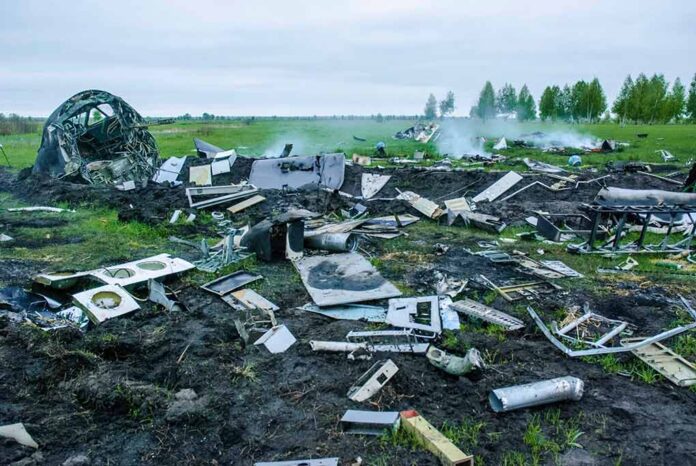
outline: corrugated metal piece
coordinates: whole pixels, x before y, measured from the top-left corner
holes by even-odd
[[[492,202],[509,189],[523,179],[522,176],[512,170],[505,175],[472,199],[475,202],[487,201]]]
[[[684,358],[660,343],[656,342],[632,351],[632,353],[676,385],[682,387],[690,386],[696,384],[696,367]],[[642,338],[621,339],[621,346],[643,340]]]

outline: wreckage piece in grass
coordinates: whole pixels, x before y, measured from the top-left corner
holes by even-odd
[[[107,92],[98,90],[87,90],[74,95],[60,106],[48,117],[43,130],[42,140],[32,172],[36,174],[45,174],[55,177],[79,176],[90,184],[121,184],[127,182],[144,185],[157,169],[159,153],[155,140],[147,128],[148,124],[143,117],[122,99]]]
[[[317,184],[336,191],[343,185],[345,170],[345,154],[340,153],[315,156],[289,157],[256,160],[252,165],[249,177],[249,183],[261,189],[296,189],[307,184]]]

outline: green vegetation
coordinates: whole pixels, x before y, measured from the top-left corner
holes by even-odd
[[[579,429],[583,419],[582,414],[566,419],[562,419],[560,409],[547,409],[543,415],[534,414],[529,421],[523,435],[523,442],[529,448],[526,452],[513,451],[505,452],[501,464],[511,466],[550,464],[559,464],[559,454],[571,448],[583,448],[579,441],[584,433]]]
[[[197,137],[223,148],[236,148],[240,154],[249,156],[280,153],[285,142],[295,143],[294,154],[306,154],[341,151],[350,156],[354,153],[374,155],[376,142],[385,141],[389,156],[411,157],[416,150],[423,150],[435,159],[440,157],[435,143],[424,144],[409,140],[392,140],[393,134],[414,124],[415,120],[385,119],[381,122],[374,119],[258,119],[251,123],[240,120],[181,121],[170,125],[154,126],[150,129],[157,141],[162,157],[195,155],[192,138]],[[696,136],[696,125],[634,125],[622,126],[611,123],[591,124],[546,123],[537,121],[519,122],[496,121],[492,126],[478,120],[448,119],[456,126],[462,125],[472,135],[478,134],[487,138],[486,149],[491,150],[498,137],[533,132],[574,132],[602,139],[612,139],[630,144],[617,152],[609,154],[580,152],[584,166],[602,167],[609,160],[663,163],[657,150],[666,149],[675,155],[678,163],[685,163],[693,157],[693,141]],[[32,166],[40,143],[40,130],[31,133],[0,136],[0,140],[13,166],[19,168]],[[518,163],[511,162],[492,167],[497,170],[504,169],[527,170],[520,160],[524,157],[564,166],[567,160],[567,156],[545,153],[535,148],[512,147],[500,152],[510,159],[520,158]],[[635,135],[648,132],[648,138],[642,139]],[[465,165],[465,161],[454,161],[454,166]],[[366,139],[362,141],[354,140],[353,135]]]

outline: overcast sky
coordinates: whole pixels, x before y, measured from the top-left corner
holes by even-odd
[[[696,70],[696,1],[688,0],[659,2],[643,0],[440,1],[386,0],[350,1],[240,1],[170,0],[164,1],[0,0],[0,112],[45,116],[72,94],[87,88],[103,89],[123,97],[143,115],[156,116],[209,113],[231,115],[419,114],[430,91],[440,98],[451,88],[457,97],[457,115],[467,115],[485,81],[490,79],[496,89],[510,81],[518,89],[526,82],[537,101],[545,85],[598,77],[612,100],[627,74],[662,72],[671,83],[678,75],[687,86]]]

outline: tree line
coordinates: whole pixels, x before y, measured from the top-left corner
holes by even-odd
[[[13,113],[7,116],[0,112],[0,135],[8,135],[15,134],[30,133],[38,131],[42,120],[30,117],[23,117]]]
[[[477,103],[470,110],[470,116],[485,119],[493,118],[500,114],[511,116],[514,114],[517,119],[523,121],[536,119],[536,106],[535,101],[526,84],[523,85],[518,95],[512,84],[507,83],[496,93],[490,81],[487,81],[479,96]]]
[[[526,84],[521,87],[519,95],[512,84],[507,83],[496,92],[490,81],[486,82],[475,105],[471,107],[470,117],[484,119],[494,118],[499,116],[516,118],[522,121],[535,119],[572,122],[595,122],[603,118],[607,120],[611,119],[606,95],[599,80],[595,78],[589,82],[581,80],[571,84],[546,86],[539,100],[537,116],[537,105]],[[655,74],[649,78],[644,74],[640,74],[634,81],[630,75],[625,80],[618,96],[611,106],[611,110],[619,123],[658,123],[679,122],[686,119],[696,123],[696,73],[690,83],[688,95],[684,86],[678,77],[671,86],[662,74]],[[431,93],[425,105],[424,116],[427,120],[436,118],[438,107],[440,111],[439,116],[443,117],[454,112],[454,94],[450,90],[440,104]]]

